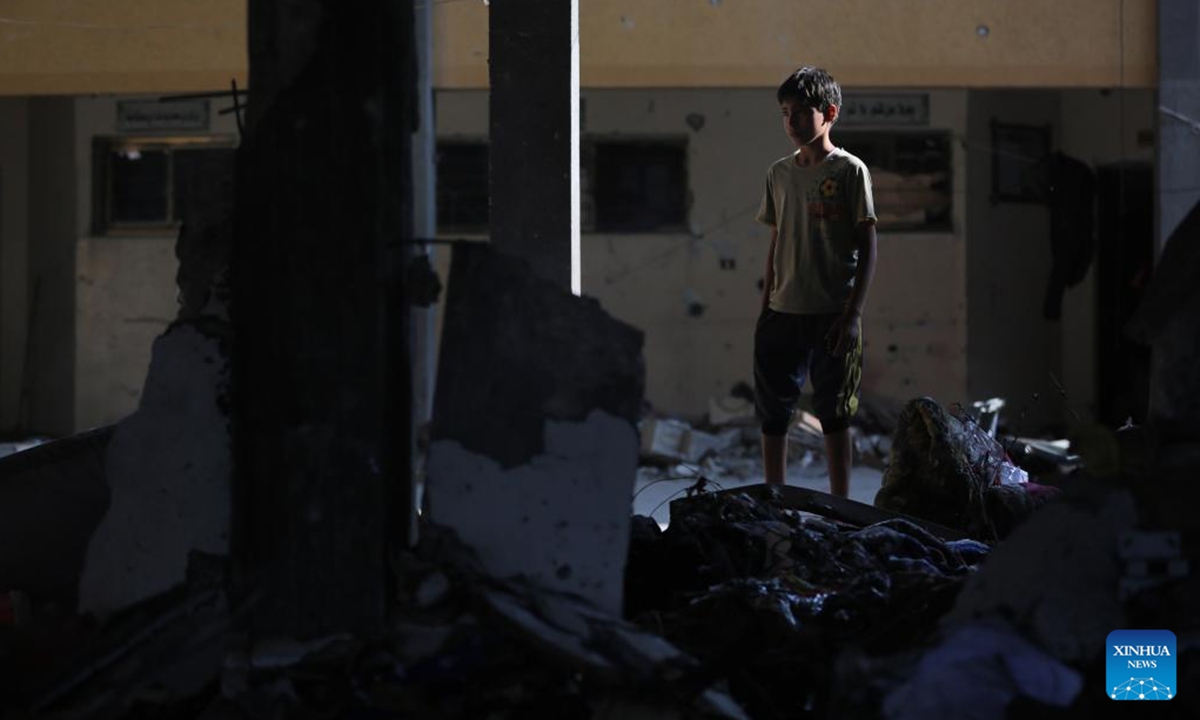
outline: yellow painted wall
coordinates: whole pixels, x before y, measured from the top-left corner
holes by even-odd
[[[21,95],[207,91],[228,89],[232,78],[245,85],[247,64],[246,0],[53,0],[5,0],[0,3],[0,95]]]
[[[827,66],[844,86],[984,87],[1062,87],[1153,86],[1156,82],[1156,4],[1155,0],[843,0],[819,2],[789,0],[580,0],[581,82],[584,87],[748,87],[771,85],[801,62]],[[481,1],[438,2],[435,15],[436,85],[442,88],[482,88],[487,86],[487,8]]]
[[[582,85],[595,88],[674,87],[767,87],[800,62],[825,65],[844,85],[886,87],[1153,87],[1156,82],[1156,3],[1152,0],[844,0],[816,3],[793,0],[580,0]],[[0,95],[184,92],[227,89],[232,78],[246,85],[246,0],[105,0],[6,0],[0,3]],[[487,87],[488,7],[480,0],[429,0],[435,3],[435,83],[439,88],[478,89]]]

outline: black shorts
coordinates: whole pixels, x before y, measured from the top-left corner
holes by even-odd
[[[756,408],[763,434],[773,436],[785,435],[807,376],[812,381],[814,413],[821,423],[823,432],[827,434],[845,430],[857,409],[862,369],[862,337],[844,356],[835,356],[827,352],[824,337],[839,315],[805,315],[779,312],[768,309],[758,319],[755,334],[754,363]]]

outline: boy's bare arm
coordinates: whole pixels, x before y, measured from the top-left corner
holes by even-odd
[[[764,275],[764,283],[761,304],[761,312],[765,312],[769,305],[769,301],[774,282],[774,259],[776,248],[778,233],[777,227],[772,225]]]
[[[827,348],[835,355],[844,355],[856,342],[861,332],[860,321],[862,312],[873,276],[876,262],[877,246],[876,228],[874,222],[863,222],[856,225],[855,236],[858,252],[858,259],[854,286],[841,317],[830,330],[825,339]]]
[[[847,304],[846,313],[861,316],[875,268],[877,252],[877,241],[876,230],[874,222],[863,222],[856,225],[855,236],[858,252],[858,259],[854,286]]]

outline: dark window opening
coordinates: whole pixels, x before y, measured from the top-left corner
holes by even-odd
[[[489,224],[489,146],[485,141],[438,141],[436,164],[437,170],[436,207],[438,232],[479,233],[486,232]]]
[[[589,143],[584,154],[584,228],[591,231],[620,233],[680,231],[686,229],[688,186],[686,155],[687,147],[684,140],[596,140]]]
[[[836,143],[862,160],[870,170],[879,229],[885,231],[943,232],[952,230],[952,148],[949,132],[885,132],[847,131],[838,133]]]
[[[122,233],[175,231],[188,214],[190,200],[197,194],[220,183],[232,182],[234,149],[230,138],[186,138],[172,139],[96,138],[94,145],[93,184],[93,228],[97,235]]]
[[[680,231],[686,229],[688,188],[686,162],[686,140],[593,140],[584,142],[581,154],[581,219],[583,231],[620,233]],[[489,147],[486,141],[460,140],[441,140],[437,146],[437,224],[439,233],[487,233],[489,221]]]

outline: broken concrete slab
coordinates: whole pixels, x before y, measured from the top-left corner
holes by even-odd
[[[683,447],[687,434],[691,429],[688,424],[680,420],[669,418],[652,418],[644,419],[640,424],[641,453],[644,458],[653,462],[677,462],[683,458]]]
[[[439,365],[432,440],[459,439],[467,449],[495,458],[504,468],[524,464],[544,450],[543,420],[582,421],[596,408],[635,424],[641,407],[644,378],[641,331],[611,318],[593,298],[578,298],[531,274],[523,261],[496,253],[484,244],[458,244],[453,251]],[[485,408],[496,408],[497,412],[481,412]]]
[[[728,428],[715,433],[700,430],[681,420],[669,418],[647,418],[640,423],[641,459],[651,463],[697,463],[710,456],[727,452],[733,449],[742,440],[742,430],[738,428]]]
[[[105,472],[112,495],[111,507],[91,539],[80,585],[80,611],[103,615],[158,594],[185,581],[189,553],[196,550],[219,555],[228,553],[231,504],[230,483],[232,461],[227,409],[228,361],[226,339],[220,333],[227,325],[214,321],[210,335],[195,324],[177,324],[155,341],[150,368],[138,411],[117,424],[105,458]]]
[[[683,459],[688,462],[695,463],[700,461],[707,457],[720,454],[731,450],[738,444],[741,438],[741,430],[736,428],[727,429],[717,433],[709,433],[692,428],[686,435],[683,447]]]
[[[426,482],[427,521],[453,528],[476,551],[487,570],[501,577],[521,574],[546,587],[584,596],[608,611],[619,614],[638,450],[637,416],[641,406],[643,379],[641,332],[609,317],[594,300],[576,297],[552,283],[535,276],[524,262],[498,254],[486,245],[456,246],[451,266]]]
[[[628,542],[631,494],[636,471],[637,441],[628,423],[596,410],[584,423],[546,422],[546,451],[526,465],[505,469],[488,456],[470,452],[454,440],[435,441],[430,449],[426,495],[429,521],[454,528],[464,542],[476,549],[486,569],[500,577],[523,575],[541,586],[584,596],[611,612],[620,613],[623,565]]]

